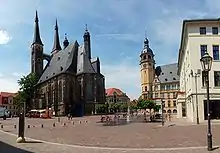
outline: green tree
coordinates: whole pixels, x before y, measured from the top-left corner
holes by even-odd
[[[138,109],[147,109],[148,107],[148,100],[140,99],[137,104]]]
[[[35,86],[36,85],[38,80],[36,75],[35,73],[31,73],[26,76],[21,77],[18,81],[18,84],[20,88],[19,89],[18,93],[15,98],[15,104],[16,102],[19,107],[23,101],[24,102],[26,103],[26,107],[28,111],[31,107],[31,100],[34,96]]]
[[[149,100],[141,99],[138,101],[137,107],[140,109],[145,109],[143,110],[149,109],[150,113],[150,117],[151,117],[151,113],[152,109],[154,110],[156,106],[156,104],[153,100]],[[144,114],[145,116],[145,121],[146,119],[146,114]]]
[[[126,103],[121,103],[120,105],[120,109],[122,112],[126,112],[128,108],[128,104]]]
[[[107,113],[108,109],[108,105],[106,104],[100,104],[98,105],[97,106],[96,111],[98,114],[102,114]]]
[[[161,105],[156,105],[154,109],[155,112],[159,112],[160,108],[161,110]]]
[[[148,108],[150,112],[150,116],[151,118],[151,114],[152,108],[154,110],[156,106],[156,103],[155,102],[151,100],[147,100],[147,110]]]

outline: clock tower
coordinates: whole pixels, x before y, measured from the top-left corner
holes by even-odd
[[[141,89],[142,93],[141,95],[143,99],[149,99],[153,98],[153,93],[152,88],[155,75],[155,63],[153,51],[150,49],[149,45],[149,41],[146,37],[144,41],[144,47],[142,51],[141,50],[140,59],[140,64],[141,82]]]
[[[36,10],[35,25],[34,34],[34,38],[33,42],[31,46],[31,52],[32,50],[31,57],[31,71],[32,73],[36,73],[36,74],[38,78],[42,75],[43,69],[43,44],[41,40],[40,35],[38,20],[38,15]]]

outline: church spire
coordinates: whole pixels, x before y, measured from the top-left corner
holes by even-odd
[[[144,48],[149,48],[149,41],[147,37],[146,28],[145,30],[145,37],[144,44]]]
[[[69,42],[67,38],[67,33],[65,33],[65,36],[63,44],[64,48],[65,49],[69,44]]]
[[[87,27],[87,23],[85,26],[85,30],[83,38],[84,38],[84,42],[86,54],[87,54],[89,59],[91,59],[91,49],[90,38],[90,34]]]
[[[54,43],[53,47],[52,52],[57,51],[63,50],[62,49],[60,45],[59,38],[58,27],[57,20],[56,18],[55,31],[54,39]]]
[[[43,45],[40,37],[39,23],[37,22],[39,22],[38,18],[38,14],[36,9],[35,23],[34,36],[33,44],[39,44]]]

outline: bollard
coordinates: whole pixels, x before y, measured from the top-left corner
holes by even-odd
[[[3,128],[3,125],[1,125],[1,128]]]
[[[35,125],[32,126],[35,127]]]
[[[66,123],[64,123],[63,126],[66,126]]]
[[[53,123],[53,127],[55,127],[55,123]]]
[[[87,124],[88,122],[86,119],[85,123]]]
[[[74,121],[72,122],[73,124],[74,126]]]
[[[43,124],[41,124],[41,128],[43,128]]]
[[[81,124],[81,121],[79,121],[79,124]]]
[[[30,125],[28,125],[28,128],[30,128]]]
[[[14,125],[15,130],[16,129],[16,125]]]
[[[58,118],[58,122],[60,122],[60,118]]]

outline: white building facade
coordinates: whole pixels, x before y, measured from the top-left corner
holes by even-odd
[[[199,119],[199,122],[205,122],[207,114],[206,92],[206,87],[204,79],[201,65],[200,60],[206,51],[213,57],[213,61],[211,70],[209,74],[210,95],[210,99],[211,119],[220,119],[220,59],[219,55],[220,37],[220,19],[202,19],[200,20],[185,20],[183,21],[181,41],[179,52],[178,65],[178,73],[180,77],[180,92],[177,99],[177,110],[179,118],[185,117],[189,119],[190,121],[195,122]]]

